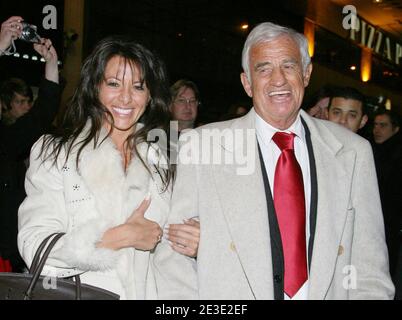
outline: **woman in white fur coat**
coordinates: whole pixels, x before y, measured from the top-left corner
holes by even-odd
[[[25,186],[27,195],[19,210],[19,224],[18,245],[21,254],[29,267],[40,242],[50,234],[57,232],[67,233],[58,241],[51,254],[45,272],[62,277],[68,277],[79,274],[82,282],[104,288],[120,295],[120,299],[157,299],[158,295],[152,267],[153,250],[161,239],[163,227],[167,218],[174,172],[166,154],[166,148],[147,140],[150,131],[156,129],[166,130],[169,119],[168,109],[169,93],[163,64],[152,53],[142,46],[123,38],[106,38],[99,43],[83,65],[80,83],[67,109],[59,129],[55,134],[42,137],[32,148]],[[177,231],[175,241],[181,244],[180,249],[182,253],[195,256],[198,245],[199,227],[196,222],[190,221],[182,225],[171,226]]]

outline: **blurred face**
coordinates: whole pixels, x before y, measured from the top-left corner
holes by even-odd
[[[393,127],[389,116],[385,114],[383,114],[375,117],[374,121],[373,134],[375,142],[375,143],[380,144],[384,143],[384,142],[390,138],[399,131],[399,127]]]
[[[244,107],[240,106],[236,109],[236,110],[235,114],[240,116],[245,115],[248,111],[248,109]]]
[[[104,79],[100,86],[99,93],[99,101],[109,110],[113,117],[114,123],[114,127],[117,131],[130,133],[134,131],[135,125],[143,113],[150,99],[150,93],[145,83],[141,84],[140,72],[137,66],[129,63],[119,56],[114,56],[108,62],[105,70]],[[106,120],[104,126],[109,129],[111,124],[111,120]]]
[[[325,98],[321,98],[317,103],[316,106],[317,106],[322,109],[324,109],[328,108],[330,98],[328,97],[323,97]]]
[[[197,116],[198,106],[198,101],[193,90],[190,88],[184,87],[179,90],[177,97],[174,100],[171,105],[171,109],[172,115],[174,120],[194,122]]]
[[[368,119],[367,115],[363,115],[363,110],[362,102],[357,100],[351,99],[347,99],[339,97],[332,98],[331,106],[329,108],[329,120],[336,123],[340,124],[351,131],[356,132],[363,127],[366,123]]]
[[[32,101],[28,96],[24,96],[17,93],[14,93],[14,95],[11,101],[10,106],[11,107],[10,111],[9,111],[12,116],[17,119],[25,114],[31,109],[32,105]]]
[[[246,73],[242,73],[241,78],[243,86],[246,92],[253,100],[254,106],[256,111],[266,122],[275,127],[283,130],[289,128],[295,120],[302,102],[305,88],[308,84],[312,68],[311,63],[307,69],[306,74],[303,74],[301,57],[299,48],[294,40],[286,36],[281,36],[271,41],[255,44],[250,50],[249,62],[251,79],[247,79]]]
[[[317,102],[314,106],[309,109],[308,110],[309,115],[316,118],[321,119],[328,120],[328,106],[330,98],[328,97],[324,97],[317,101]]]

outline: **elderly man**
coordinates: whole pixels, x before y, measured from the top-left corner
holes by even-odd
[[[174,223],[198,214],[201,226],[201,233],[197,259],[190,259],[173,252],[167,243],[162,243],[157,249],[156,259],[158,286],[162,298],[194,299],[391,299],[394,295],[394,287],[390,279],[383,221],[372,152],[368,141],[333,123],[312,118],[300,109],[305,89],[309,82],[312,67],[305,37],[291,29],[270,23],[261,23],[249,35],[243,48],[241,81],[246,92],[253,100],[254,108],[242,118],[205,126],[182,135],[180,139],[183,145],[173,195],[170,222]],[[203,140],[220,134],[222,138],[208,144]],[[213,154],[213,162],[208,164],[206,151]],[[214,155],[219,151],[222,155],[220,163]],[[246,151],[247,168],[241,156]],[[178,241],[175,245],[185,247],[187,243]]]

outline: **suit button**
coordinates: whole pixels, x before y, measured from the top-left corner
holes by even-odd
[[[344,251],[344,248],[341,244],[338,249],[338,256],[342,255]]]
[[[232,242],[230,244],[230,249],[235,252],[236,250],[235,244]]]
[[[280,275],[274,275],[274,281],[277,283],[281,283],[282,281],[282,276]]]

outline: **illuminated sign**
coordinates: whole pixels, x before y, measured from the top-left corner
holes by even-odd
[[[350,28],[350,33],[349,35],[350,39],[356,42],[362,46],[369,49],[373,50],[373,51],[389,61],[399,66],[402,66],[402,43],[400,43],[391,38],[384,32],[380,29],[373,26],[361,18],[356,15],[354,23],[354,27]]]

